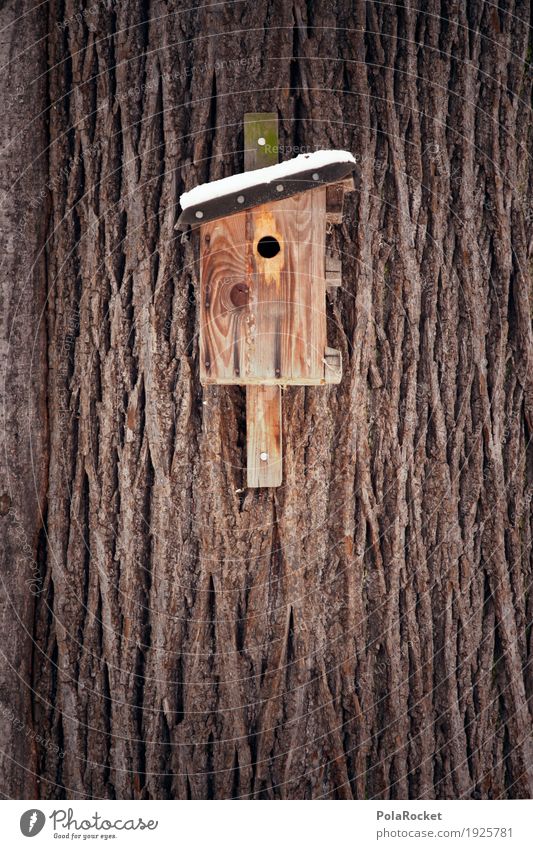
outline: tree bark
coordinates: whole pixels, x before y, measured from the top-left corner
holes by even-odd
[[[32,144],[17,145],[5,168],[33,188],[44,180],[48,195],[24,226],[25,245],[10,255],[2,291],[11,323],[20,268],[34,291],[20,324],[20,348],[6,351],[10,380],[27,382],[6,394],[9,422],[30,423],[28,439],[13,447],[12,431],[3,430],[15,459],[6,487],[39,569],[38,594],[23,588],[33,568],[13,543],[6,543],[4,632],[14,648],[0,690],[3,704],[14,703],[34,735],[25,738],[0,716],[10,742],[3,771],[4,794],[53,798],[520,798],[532,795],[531,677],[533,430],[531,288],[533,236],[530,6],[521,0],[499,7],[482,1],[395,5],[345,0],[200,4],[154,0],[80,4],[50,0],[47,19],[36,13],[32,30],[10,24],[15,66],[41,86],[10,117],[10,137],[35,119]],[[198,374],[198,243],[175,234],[179,194],[197,183],[243,171],[243,113],[275,110],[280,114],[281,160],[305,149],[344,147],[357,155],[356,192],[348,196],[344,223],[330,239],[343,259],[342,287],[328,297],[328,341],[344,355],[340,386],[288,388],[283,397],[284,480],[280,489],[245,489],[245,390],[200,386]],[[37,340],[29,370],[23,339]],[[7,3],[1,14],[13,21],[20,6]],[[2,520],[9,534],[17,526],[9,512]],[[8,194],[14,210],[23,196]]]
[[[0,469],[0,659],[0,793],[17,798],[38,796],[38,751],[40,746],[34,691],[36,653],[41,649],[34,641],[35,604],[45,572],[48,444],[46,392],[47,369],[45,305],[46,295],[46,269],[44,249],[48,213],[46,108],[47,104],[46,17],[43,8],[26,1],[2,4],[0,8],[0,64],[3,74],[0,127],[0,240],[2,261],[0,275],[0,332],[1,358],[0,383],[1,434]],[[43,737],[43,745],[55,743]]]

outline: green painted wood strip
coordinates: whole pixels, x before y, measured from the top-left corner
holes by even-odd
[[[278,164],[278,117],[276,112],[269,113],[244,113],[244,170],[247,171]],[[264,138],[264,144],[258,143]]]

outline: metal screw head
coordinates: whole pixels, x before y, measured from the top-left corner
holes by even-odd
[[[315,172],[312,176],[312,178],[314,181],[318,181],[319,179],[319,174]]]
[[[204,214],[202,211],[198,210],[197,210],[195,214],[196,218],[200,219],[203,218]]]
[[[262,146],[265,145],[266,141],[264,137],[260,137],[258,140],[258,145]]]
[[[282,192],[284,188],[285,187],[281,184],[279,184],[276,186],[276,190],[279,192]]]
[[[268,453],[266,452],[261,452],[260,455],[260,459],[263,461],[267,461],[268,459]]]
[[[237,198],[237,202],[240,204],[244,203],[245,198],[243,195],[239,195]]]

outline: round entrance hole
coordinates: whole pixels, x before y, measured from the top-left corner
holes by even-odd
[[[280,245],[277,239],[272,236],[264,236],[258,241],[257,250],[260,255],[265,258],[272,258],[278,254],[280,250]]]

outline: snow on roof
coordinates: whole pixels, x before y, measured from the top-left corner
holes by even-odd
[[[351,163],[356,164],[353,156],[350,152],[342,150],[321,150],[306,154],[301,154],[294,158],[275,165],[231,176],[215,181],[199,185],[180,196],[180,204],[183,211],[193,206],[199,205],[223,196],[292,176],[294,178],[298,173],[338,163]]]

